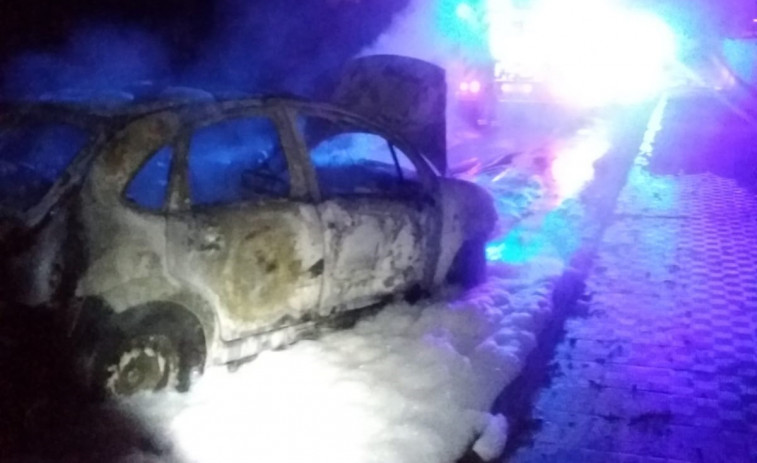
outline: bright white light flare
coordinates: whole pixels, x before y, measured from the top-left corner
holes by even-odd
[[[512,68],[522,68],[544,77],[553,93],[559,98],[574,104],[592,106],[613,103],[632,103],[656,96],[667,84],[667,74],[676,57],[676,37],[668,25],[653,14],[623,7],[610,0],[579,0],[572,2],[545,0],[534,9],[521,11],[515,16],[510,9],[493,6],[501,3],[490,0],[490,39],[493,58]],[[513,17],[519,17],[518,24],[513,25]]]
[[[551,167],[551,173],[560,199],[575,197],[594,177],[595,171],[595,162],[604,156],[611,148],[610,138],[607,127],[597,123],[592,126],[578,132],[575,137],[564,146],[557,147],[554,160]]]

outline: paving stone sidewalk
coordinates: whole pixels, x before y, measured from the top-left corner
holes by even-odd
[[[734,182],[710,174],[668,177],[653,177],[646,170],[641,156],[620,197],[613,223],[606,231],[586,287],[591,298],[584,316],[569,319],[565,325],[566,336],[556,348],[551,383],[537,394],[532,418],[540,424],[531,444],[520,448],[509,461],[520,463],[545,462],[572,463],[640,463],[665,462],[716,463],[757,463],[757,199]]]

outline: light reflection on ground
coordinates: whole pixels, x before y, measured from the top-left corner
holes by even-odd
[[[529,211],[532,215],[526,220],[518,215],[517,225],[509,227],[504,223],[500,232],[487,246],[487,260],[518,264],[525,263],[548,250],[562,258],[572,255],[579,246],[580,234],[570,216],[570,210],[576,207],[578,197],[583,189],[594,179],[596,162],[608,153],[612,147],[610,129],[607,121],[595,119],[569,137],[551,141],[546,148],[539,151],[538,155],[544,158],[541,162],[552,167],[543,170],[523,168],[528,162],[520,161],[504,168],[512,170],[521,169],[521,178],[526,177],[530,181],[532,192],[527,197],[531,200],[513,204],[512,186],[506,180],[518,179],[518,174],[506,170],[489,178],[484,173],[475,178],[476,182],[490,191],[494,197],[501,217],[507,217],[514,210]],[[535,153],[526,153],[521,156],[535,158]],[[523,183],[518,188],[525,189]]]
[[[605,155],[610,150],[611,146],[609,131],[607,125],[596,121],[593,125],[580,131],[563,146],[557,147],[551,169],[551,174],[556,195],[562,200],[574,197],[594,178],[594,163]]]

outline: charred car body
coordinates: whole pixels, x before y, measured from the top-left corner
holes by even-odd
[[[165,96],[113,105],[42,103],[3,106],[0,120],[2,192],[2,298],[25,304],[51,306],[81,344],[82,366],[93,382],[119,394],[170,386],[187,387],[190,373],[211,364],[226,364],[250,357],[265,349],[290,343],[316,323],[339,313],[373,304],[390,295],[437,287],[450,277],[467,283],[481,276],[485,241],[494,226],[495,214],[490,197],[477,186],[445,177],[443,103],[443,71],[429,64],[408,58],[384,56],[360,59],[351,67],[336,94],[334,105],[291,98],[234,98]]]

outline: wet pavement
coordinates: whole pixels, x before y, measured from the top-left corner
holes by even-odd
[[[527,436],[521,435],[506,461],[521,463],[542,462],[579,463],[650,462],[757,462],[757,196],[749,190],[751,177],[740,166],[749,165],[751,145],[744,143],[754,133],[743,125],[729,132],[728,122],[718,119],[707,121],[708,133],[696,132],[701,143],[692,143],[690,135],[699,128],[686,119],[679,102],[671,102],[656,128],[652,122],[599,247],[586,282],[586,294],[579,313],[565,321],[564,332],[548,356],[549,376],[544,387],[535,393]]]

